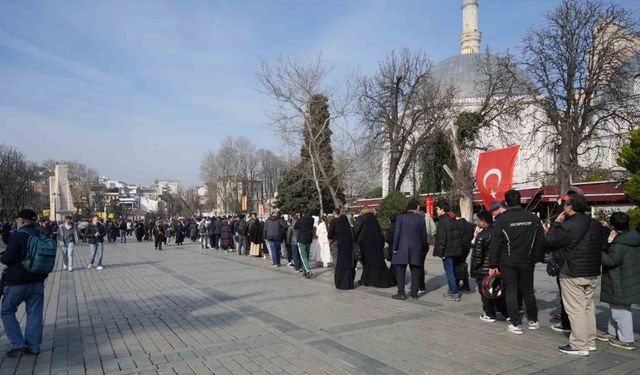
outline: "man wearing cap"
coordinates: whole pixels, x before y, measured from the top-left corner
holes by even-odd
[[[584,196],[577,194],[572,194],[564,205],[563,213],[559,215],[547,234],[546,239],[547,247],[555,251],[559,251],[561,255],[559,275],[562,299],[563,304],[571,324],[571,333],[569,338],[570,344],[558,348],[562,353],[585,356],[595,349],[596,332],[596,319],[593,298],[601,268],[601,246],[602,242],[600,224],[585,214],[587,204]]]
[[[25,209],[20,212],[16,221],[18,230],[11,235],[6,249],[0,256],[0,262],[7,266],[3,272],[2,277],[5,285],[3,291],[4,295],[2,301],[0,312],[4,329],[11,344],[11,348],[7,353],[7,357],[17,357],[24,353],[33,354],[39,353],[42,341],[43,323],[44,281],[48,275],[27,272],[22,266],[21,262],[25,259],[27,252],[27,246],[30,236],[38,234],[36,227],[37,215],[33,210]],[[18,307],[25,302],[26,324],[24,336],[15,315]]]
[[[534,289],[534,277],[535,263],[542,260],[544,251],[544,234],[541,222],[537,216],[524,210],[521,206],[521,200],[520,193],[516,190],[510,190],[505,193],[505,200],[509,206],[508,210],[501,215],[495,223],[489,250],[490,274],[497,274],[499,268],[505,284],[506,300],[507,308],[511,322],[507,329],[510,332],[519,335],[523,334],[522,321],[518,305],[518,293],[524,299],[527,311],[528,327],[531,331],[539,328],[537,304]]]

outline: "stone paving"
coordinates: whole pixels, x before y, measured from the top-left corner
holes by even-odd
[[[484,323],[478,319],[481,309],[477,293],[464,294],[462,303],[445,302],[442,297],[446,287],[441,262],[429,255],[427,262],[427,295],[419,300],[395,301],[390,298],[395,290],[361,287],[351,291],[338,291],[333,287],[330,269],[316,269],[317,278],[307,281],[285,266],[274,270],[266,260],[200,249],[199,244],[187,242],[183,247],[171,246],[161,252],[154,251],[152,243],[105,244],[104,270],[87,269],[88,246],[76,248],[77,268],[71,273],[61,270],[61,263],[46,281],[45,327],[43,350],[39,356],[24,356],[19,359],[3,358],[0,363],[0,374],[255,374],[581,374],[640,374],[640,352],[628,352],[599,342],[597,352],[578,358],[560,353],[556,347],[567,342],[565,335],[550,330],[550,318],[558,303],[555,283],[540,266],[535,273],[542,329],[517,336],[506,333],[506,322]],[[0,328],[0,351],[8,350],[8,341]],[[598,309],[600,327],[604,321],[604,311],[601,305]],[[640,327],[636,310],[636,331]]]

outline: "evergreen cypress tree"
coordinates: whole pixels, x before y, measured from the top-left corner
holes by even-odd
[[[344,202],[344,192],[335,175],[332,146],[331,141],[330,116],[327,97],[321,94],[313,95],[308,104],[309,122],[305,123],[303,135],[304,141],[300,151],[300,162],[284,173],[283,180],[278,189],[277,207],[285,212],[295,212],[306,206],[315,214],[319,213],[320,207],[317,190],[311,175],[312,161],[308,145],[312,143],[317,146],[320,157],[320,161],[327,175],[331,177],[329,181],[324,181],[318,170],[317,172],[322,198],[324,213],[328,213],[335,208],[328,186],[329,182],[336,191],[339,202]]]

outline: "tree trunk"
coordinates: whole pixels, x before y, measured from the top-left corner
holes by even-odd
[[[397,189],[396,188],[396,179],[397,169],[399,162],[399,160],[394,160],[393,156],[390,155],[389,160],[389,166],[387,182],[387,194],[389,194],[394,191],[399,190]]]
[[[318,195],[320,210],[320,216],[322,216],[324,212],[324,209],[322,195],[321,187],[320,187],[317,174],[316,167],[314,160],[311,156],[311,151],[309,151],[311,159],[311,163],[313,179]]]
[[[450,133],[450,142],[453,149],[454,158],[456,163],[456,169],[458,181],[454,181],[453,185],[458,187],[458,193],[460,196],[459,200],[461,217],[465,218],[467,221],[472,222],[473,212],[472,198],[473,194],[473,185],[468,181],[463,181],[465,175],[463,172],[465,165],[462,153],[457,138],[457,132],[455,126]]]
[[[558,171],[558,175],[557,177],[558,181],[559,195],[561,196],[568,191],[571,183],[571,171],[572,167],[571,152],[570,144],[564,140],[560,145],[560,155],[558,165],[557,167]]]

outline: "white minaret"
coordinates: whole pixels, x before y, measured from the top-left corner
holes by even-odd
[[[463,25],[463,30],[460,37],[461,47],[461,54],[472,54],[480,52],[480,46],[481,34],[478,30],[478,0],[463,0],[462,3]]]

